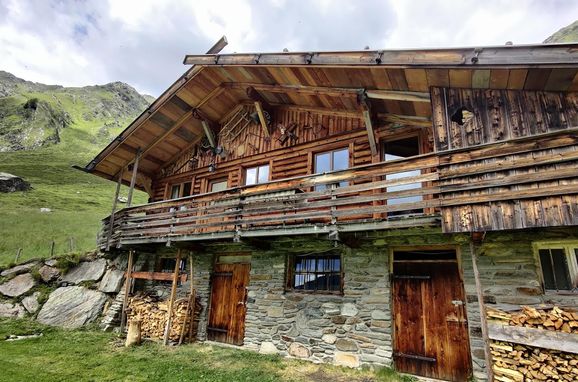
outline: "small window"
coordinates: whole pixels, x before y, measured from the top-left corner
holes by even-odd
[[[180,197],[181,184],[176,184],[171,187],[170,199],[175,199]]]
[[[192,185],[191,182],[185,182],[187,183],[183,183],[182,186],[183,191],[182,193],[182,197],[186,197],[191,195],[191,190]]]
[[[176,258],[158,258],[156,263],[155,270],[156,272],[167,273],[174,273],[175,266],[176,262]],[[181,258],[179,266],[179,273],[186,272],[186,260]],[[165,280],[167,281],[160,280],[156,282],[169,284],[172,283],[172,280]],[[179,285],[180,283],[180,277],[179,279]]]
[[[214,180],[210,181],[210,185],[209,188],[210,192],[217,192],[222,191],[228,188],[228,183],[227,179],[217,179],[219,180]]]
[[[349,168],[349,150],[346,148],[315,154],[314,163],[314,173],[319,174],[327,172],[342,170]],[[348,182],[344,181],[334,184],[338,187],[344,187],[348,185]],[[314,188],[318,191],[326,189],[328,185],[321,185]]]
[[[265,183],[269,181],[269,165],[256,166],[258,167],[247,168],[245,174],[245,185],[251,185]]]
[[[537,252],[542,273],[543,286],[545,290],[558,291],[578,291],[578,243],[543,243],[537,245]]]
[[[338,253],[328,255],[296,255],[291,257],[289,263],[288,289],[299,291],[314,292],[341,293],[342,287],[342,278],[341,257]]]

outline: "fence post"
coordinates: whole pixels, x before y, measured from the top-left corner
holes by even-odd
[[[51,242],[50,257],[53,257],[54,255],[55,246],[55,242],[54,240]]]
[[[17,264],[21,255],[22,251],[22,248],[18,248],[16,254],[15,259],[15,263]]]

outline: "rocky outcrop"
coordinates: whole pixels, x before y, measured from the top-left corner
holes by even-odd
[[[8,173],[0,172],[0,193],[7,193],[21,191],[27,191],[31,189],[30,184],[20,177]]]
[[[28,272],[38,265],[38,263],[36,262],[30,262],[28,263],[22,264],[5,270],[0,273],[0,276],[4,277],[20,273]]]
[[[62,282],[72,284],[78,284],[85,281],[98,281],[103,275],[107,267],[107,263],[105,259],[99,259],[89,262],[82,262],[65,275],[62,279]]]
[[[34,292],[33,294],[22,299],[22,304],[24,307],[28,312],[28,313],[33,314],[37,312],[40,306],[39,302],[38,300],[40,296],[40,292]]]
[[[15,318],[19,318],[24,317],[25,313],[24,309],[20,304],[7,302],[0,302],[0,317]]]
[[[41,278],[46,284],[55,280],[59,277],[60,273],[59,269],[52,267],[48,265],[44,265],[38,271]]]
[[[48,301],[45,303],[37,317],[38,321],[44,324],[53,325],[68,328],[77,328],[88,323],[92,322],[98,317],[102,310],[107,298],[105,294],[101,292],[92,290],[80,286],[60,287],[50,294]]]
[[[6,296],[11,297],[16,297],[20,296],[24,294],[34,287],[36,283],[34,279],[30,273],[24,273],[26,274],[19,275],[4,283],[0,285],[0,293]]]
[[[124,271],[110,269],[106,273],[102,279],[99,286],[99,290],[105,293],[118,293],[122,285],[124,278]]]

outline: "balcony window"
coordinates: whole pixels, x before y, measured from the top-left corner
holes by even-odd
[[[255,167],[246,168],[245,173],[245,185],[253,185],[258,184],[265,183],[269,181],[269,165],[263,165]]]
[[[192,185],[190,181],[178,184],[173,184],[170,189],[170,199],[174,199],[182,197],[190,196],[191,195]]]
[[[535,244],[539,261],[544,290],[551,291],[578,291],[578,243],[543,243]]]
[[[328,255],[296,255],[291,257],[289,262],[288,277],[288,289],[296,291],[313,292],[338,293],[342,292],[342,267],[341,256],[338,254],[330,254]]]
[[[314,173],[319,174],[333,171],[342,170],[349,168],[349,150],[346,148],[339,149],[315,154],[314,161]],[[338,187],[343,187],[348,185],[348,182],[344,181],[334,184]],[[318,191],[326,189],[328,185],[316,186],[316,191]]]
[[[211,180],[209,184],[209,188],[210,192],[217,192],[222,191],[228,188],[228,180],[226,179],[219,179],[215,180]]]
[[[388,161],[412,157],[420,154],[419,144],[419,140],[417,136],[394,140],[388,140],[383,144],[384,161]],[[420,170],[412,170],[386,175],[386,180],[395,180],[422,175]],[[393,198],[387,200],[387,205],[394,205],[418,202],[422,201],[422,196],[409,196],[411,197]],[[387,187],[387,192],[404,191],[422,188],[421,182],[413,183]],[[387,216],[405,215],[415,213],[422,213],[422,209],[412,209],[414,210],[389,212]]]

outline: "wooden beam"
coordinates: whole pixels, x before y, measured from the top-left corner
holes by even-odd
[[[412,102],[431,102],[430,96],[429,92],[398,91],[374,90],[367,90],[365,95],[369,98],[373,99],[390,100],[394,100]]]
[[[121,186],[122,184],[122,180],[124,171],[124,167],[119,170],[118,177],[116,188],[112,205],[111,215],[109,221],[109,230],[107,238],[106,251],[110,251],[110,243],[112,236],[114,228],[114,221],[117,204]]]
[[[259,119],[261,126],[265,135],[265,137],[269,138],[270,134],[268,129],[267,122],[265,119],[262,105],[260,101],[255,101],[254,103]]]
[[[142,151],[142,158],[151,150],[164,140],[166,137],[174,132],[190,119],[192,118],[195,111],[196,110],[192,109],[182,115],[174,124],[144,149]]]
[[[131,180],[128,193],[127,200],[127,207],[131,207],[132,201],[133,193],[137,177],[139,162],[140,156],[141,158],[141,152],[139,148],[135,157],[135,158],[132,171]]]
[[[571,333],[566,333],[559,331],[552,331],[528,327],[523,327],[504,325],[497,323],[489,323],[488,328],[489,338],[498,341],[503,341],[535,347],[565,352],[567,353],[578,354],[578,335]]]
[[[201,122],[205,135],[207,138],[211,147],[215,148],[216,146],[215,141],[212,130],[211,129],[208,122],[207,121],[203,119]]]
[[[378,113],[377,116],[380,122],[384,121],[387,123],[392,123],[396,125],[410,126],[425,127],[432,127],[432,122],[430,118],[408,115],[404,115],[384,113]]]
[[[480,316],[482,336],[484,343],[485,357],[486,367],[485,367],[489,381],[493,381],[492,357],[490,351],[488,332],[487,320],[485,306],[483,299],[482,287],[477,262],[477,249],[472,236],[469,243],[470,251],[475,282],[476,287],[476,291]]]
[[[165,329],[164,337],[163,341],[164,345],[168,345],[169,340],[169,336],[172,322],[172,312],[176,293],[181,257],[181,249],[178,249],[177,252],[175,266],[172,283],[171,292],[169,300],[167,316],[167,321]]]
[[[121,314],[120,331],[122,334],[124,331],[126,320],[126,311],[128,303],[128,297],[130,292],[131,282],[131,275],[133,264],[134,258],[134,251],[130,249],[128,256],[128,262],[125,281],[125,286],[123,302]]]
[[[377,156],[377,147],[376,143],[375,134],[372,121],[370,108],[368,103],[364,98],[360,100],[360,104],[364,121],[368,136],[368,139],[372,156]]]
[[[574,43],[567,44],[546,44],[502,46],[451,48],[438,48],[407,50],[379,50],[328,52],[263,53],[249,53],[186,55],[184,61],[184,65],[221,66],[232,66],[236,65],[251,66],[295,66],[304,67],[308,66],[347,67],[426,67],[471,68],[493,66],[518,67],[531,67],[574,66],[578,58],[578,44]]]
[[[134,279],[140,279],[156,281],[171,281],[174,277],[173,273],[161,272],[132,272],[130,276]],[[182,274],[177,277],[180,282],[187,282],[187,274]]]

